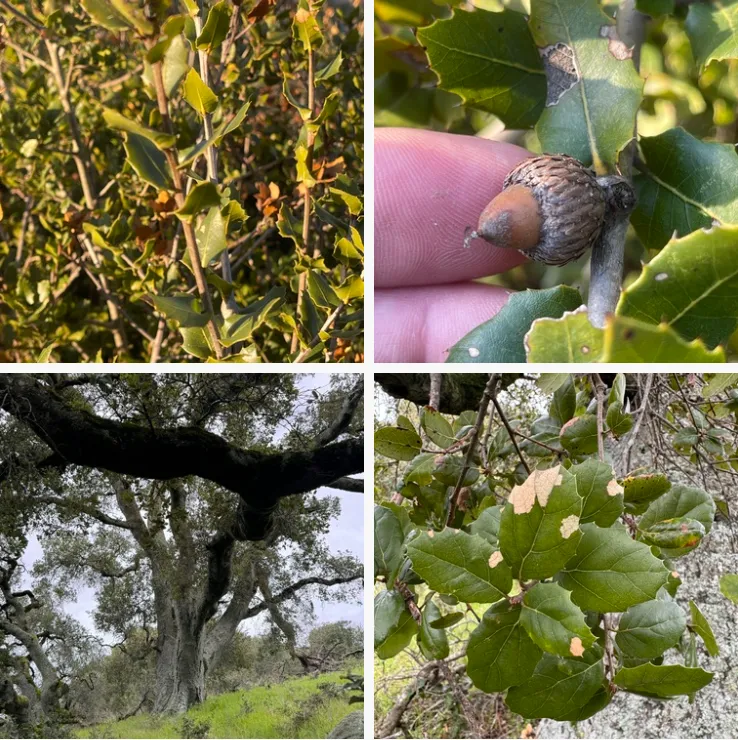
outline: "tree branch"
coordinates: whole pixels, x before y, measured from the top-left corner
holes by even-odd
[[[330,483],[327,487],[350,492],[357,493],[364,493],[365,487],[365,481],[362,479],[357,479],[346,477],[342,477]]]
[[[324,431],[320,433],[316,439],[316,446],[324,446],[335,440],[349,428],[355,412],[363,397],[364,384],[363,375],[359,375],[357,380],[354,386],[348,394],[336,418]]]

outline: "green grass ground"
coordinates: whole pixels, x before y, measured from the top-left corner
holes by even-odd
[[[186,714],[173,717],[157,717],[143,714],[118,722],[106,723],[86,728],[77,733],[78,738],[182,738],[185,719],[197,724],[209,723],[208,738],[326,738],[331,730],[349,713],[363,708],[363,704],[348,704],[349,692],[344,692],[321,703],[316,697],[326,693],[317,687],[327,682],[341,688],[346,683],[339,678],[347,671],[323,674],[317,677],[306,677],[287,680],[283,683],[225,694],[208,698],[202,705],[190,709]],[[363,666],[357,664],[348,671],[363,674]]]

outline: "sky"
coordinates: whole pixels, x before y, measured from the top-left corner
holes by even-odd
[[[340,498],[341,512],[338,518],[333,520],[326,539],[332,553],[349,551],[363,563],[364,557],[364,534],[363,519],[364,495],[356,493],[345,492],[323,487],[317,490],[318,497],[334,496]],[[364,622],[364,611],[362,603],[353,601],[337,603],[314,601],[315,621],[310,627],[323,623],[345,620],[361,627]],[[92,613],[96,607],[95,588],[77,584],[76,588],[77,596],[76,602],[65,604],[65,610],[79,621],[89,630],[107,641],[111,639],[112,635],[105,635],[96,630],[93,622]],[[42,555],[41,545],[34,533],[30,539],[22,560],[26,570],[23,580],[24,585],[31,586],[29,574],[33,565]],[[311,377],[300,375],[298,383],[302,389],[316,389],[327,388],[329,381],[327,374]],[[264,630],[265,618],[256,618],[242,624],[244,632],[254,634]],[[364,478],[363,474],[355,477]]]

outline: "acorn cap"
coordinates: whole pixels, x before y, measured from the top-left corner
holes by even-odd
[[[482,237],[498,246],[516,248],[531,259],[553,265],[562,265],[578,258],[598,240],[602,229],[606,211],[605,195],[593,172],[574,158],[566,155],[545,155],[524,160],[505,177],[502,192],[488,205],[480,218],[478,229],[474,234]],[[538,208],[533,210],[533,200]]]

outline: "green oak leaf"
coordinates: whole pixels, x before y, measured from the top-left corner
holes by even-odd
[[[691,616],[691,627],[702,639],[711,657],[717,657],[720,652],[718,645],[711,627],[708,621],[694,602],[690,600],[689,604]]]
[[[439,532],[422,533],[411,540],[407,545],[407,554],[412,563],[413,571],[424,579],[430,588],[440,593],[452,595],[465,602],[491,603],[501,600],[512,589],[512,577],[510,567],[504,560],[502,555],[481,537],[448,527]]]
[[[417,638],[418,646],[424,657],[428,660],[442,660],[448,657],[449,653],[449,647],[448,640],[445,629],[433,626],[435,622],[441,619],[441,612],[432,600],[429,600],[423,609],[422,614],[422,620]]]
[[[108,126],[113,129],[120,130],[143,137],[154,143],[159,149],[163,150],[174,146],[177,138],[173,135],[155,131],[125,117],[116,111],[111,109],[103,109],[103,118]]]
[[[581,518],[581,524],[593,522],[601,527],[609,527],[622,515],[624,507],[623,488],[617,481],[610,465],[592,458],[573,466],[569,470],[576,477],[578,494],[582,497],[584,503]]]
[[[178,217],[183,220],[193,220],[197,214],[206,209],[216,206],[220,206],[220,195],[216,185],[209,181],[199,183],[192,187],[186,197],[184,204],[175,212]]]
[[[124,148],[129,162],[138,176],[158,189],[165,190],[171,188],[171,178],[165,155],[147,138],[130,132],[125,134]]]
[[[546,718],[561,720],[586,706],[602,686],[604,678],[603,652],[596,644],[579,659],[545,654],[536,667],[532,676],[525,682],[509,690],[505,699],[507,706],[514,712],[526,718]]]
[[[701,522],[687,517],[679,517],[658,522],[647,529],[640,529],[639,538],[649,544],[660,548],[671,553],[670,557],[686,554],[696,548],[700,543],[705,534],[705,529]]]
[[[690,6],[685,25],[685,29],[690,41],[695,59],[703,69],[714,61],[738,59],[738,2],[732,2],[721,2],[714,5],[704,5],[698,4]]]
[[[634,183],[638,196],[637,206],[631,217],[631,222],[645,246],[649,248],[662,248],[676,232],[680,237],[701,228],[707,228],[715,221],[726,224],[738,224],[738,156],[733,145],[701,141],[680,128],[674,128],[654,137],[642,137],[639,143],[646,165],[643,171],[634,176]]]
[[[526,361],[526,349],[524,343],[524,338],[535,319],[551,316],[557,318],[581,305],[582,300],[578,290],[562,285],[555,288],[543,290],[527,290],[512,294],[503,308],[491,319],[476,327],[452,347],[446,362],[457,363],[495,362],[502,363],[521,363]]]
[[[701,523],[706,533],[710,532],[715,514],[715,502],[710,494],[700,489],[683,485],[674,485],[664,495],[652,502],[638,522],[639,529],[650,530],[659,522],[682,517],[693,519]],[[660,551],[667,557],[677,557],[686,553],[682,548],[671,549],[663,546]]]
[[[467,647],[467,673],[475,686],[486,692],[502,691],[523,682],[532,675],[542,655],[542,651],[531,639],[521,622],[522,610],[520,605],[512,606],[506,601],[494,605],[486,611],[480,623],[471,634]]]
[[[225,227],[225,221],[223,217],[219,206],[211,207],[196,234],[198,250],[201,258],[201,264],[205,267],[213,260],[217,258],[227,247]]]
[[[485,539],[491,545],[495,548],[499,548],[499,534],[502,510],[501,506],[493,506],[484,509],[474,522],[469,525],[469,530],[470,534],[477,535]]]
[[[614,677],[614,683],[627,691],[662,697],[668,697],[691,694],[703,688],[711,682],[713,674],[698,668],[692,668],[681,665],[655,665],[649,662],[633,668],[621,668]]]
[[[199,50],[204,50],[209,54],[219,47],[225,38],[228,32],[230,20],[231,10],[228,0],[221,0],[211,7],[208,13],[206,22],[200,34],[196,39],[195,48]]]
[[[430,440],[439,447],[445,449],[449,447],[457,441],[452,427],[450,423],[441,413],[429,406],[421,408],[420,417],[420,424]]]
[[[203,81],[196,70],[192,67],[187,74],[183,82],[182,95],[186,102],[201,115],[210,114],[218,107],[218,98],[212,91]]]
[[[641,102],[643,84],[624,45],[618,41],[612,19],[603,12],[597,0],[532,0],[529,26],[543,57],[548,79],[548,96],[546,106],[535,128],[543,151],[550,153],[566,153],[593,167],[599,175],[616,171],[620,153],[633,137],[637,112]]]
[[[625,477],[620,481],[624,492],[625,507],[629,512],[640,514],[644,512],[652,501],[658,498],[670,489],[671,483],[666,476],[660,473],[651,473]]]
[[[574,310],[565,312],[559,317],[535,319],[525,337],[525,345],[528,363],[546,362],[587,363],[598,362],[602,356],[604,341],[604,332],[590,324],[585,305]]]
[[[374,648],[378,657],[383,660],[393,657],[403,650],[410,642],[412,638],[418,631],[418,625],[410,613],[401,594],[395,590],[383,590],[375,596],[374,607]]]
[[[644,267],[639,278],[623,292],[616,310],[618,315],[653,324],[666,324],[688,341],[700,337],[710,349],[727,341],[738,326],[738,307],[734,298],[738,289],[738,227],[715,227],[707,231],[700,229],[682,238],[670,241],[659,254]],[[734,155],[735,159],[735,187],[738,188],[738,156]],[[736,199],[736,217],[738,217],[738,193]]]
[[[240,311],[229,316],[224,322],[221,338],[221,343],[226,347],[249,339],[256,329],[264,323],[267,319],[276,315],[283,304],[285,291],[283,287],[276,287],[269,290],[263,298],[254,301]]]
[[[591,717],[606,707],[610,702],[612,698],[612,694],[607,684],[603,684],[583,707],[574,710],[559,719],[563,722],[577,723]]]
[[[702,389],[702,397],[706,399],[721,393],[738,381],[738,373],[723,373],[719,374],[715,374]]]
[[[738,605],[738,575],[732,574],[727,574],[720,577],[720,590],[723,595]]]
[[[542,62],[523,15],[508,9],[498,12],[476,9],[473,13],[456,8],[451,18],[438,20],[428,27],[419,29],[417,33],[418,40],[426,50],[432,70],[438,75],[440,88],[460,96],[465,105],[494,114],[510,128],[528,128],[534,125],[543,110],[546,97],[546,79]]]
[[[550,577],[560,570],[576,551],[581,535],[579,524],[583,501],[577,492],[576,477],[559,465],[547,470],[536,470],[521,484],[514,487],[502,512],[499,533],[500,549],[505,560],[518,580],[542,579]]]
[[[633,420],[632,416],[624,411],[622,402],[618,401],[610,402],[607,410],[606,419],[607,426],[612,434],[617,438],[621,437],[632,429],[633,425]]]
[[[129,30],[133,25],[119,12],[109,0],[82,0],[81,4],[84,9],[91,17],[94,22],[111,31],[122,31]]]
[[[374,436],[375,448],[375,452],[393,459],[409,461],[416,457],[422,446],[422,441],[418,434],[413,430],[404,429],[395,427],[383,427],[376,431]]]
[[[597,424],[597,417],[591,414],[584,414],[570,420],[561,427],[560,434],[560,440],[563,448],[575,456],[581,456],[595,453],[598,449]]]
[[[631,606],[621,617],[615,640],[618,646],[626,656],[650,660],[658,657],[678,643],[686,627],[686,616],[680,607],[674,602],[654,600]]]
[[[525,593],[522,604],[521,622],[531,639],[546,652],[567,657],[580,657],[586,649],[590,648],[595,643],[595,637],[586,623],[584,615],[580,608],[572,602],[570,593],[555,583],[539,583]]]
[[[383,506],[374,506],[374,566],[375,576],[380,575],[389,576],[397,571],[403,559],[403,545],[404,535],[401,523],[393,511]]]
[[[182,295],[178,296],[151,296],[151,299],[157,309],[169,318],[176,320],[181,327],[189,328],[196,327],[204,327],[208,322],[209,318],[208,314],[201,311],[199,300],[191,295]]]
[[[601,358],[601,362],[619,362],[623,363],[638,362],[663,363],[671,362],[716,363],[725,362],[725,352],[719,347],[709,351],[701,340],[696,339],[688,343],[665,323],[656,326],[629,318],[617,316],[610,316],[607,321],[607,325],[604,333],[605,343],[604,351]]]
[[[576,390],[571,375],[567,375],[567,379],[554,393],[551,405],[549,409],[549,416],[561,425],[567,422],[574,416],[576,409]]]
[[[661,560],[655,557],[647,545],[634,541],[623,527],[617,525],[604,529],[592,524],[582,525],[583,535],[576,553],[557,577],[562,586],[572,592],[572,600],[583,609],[602,612],[620,612],[636,604],[655,598],[657,592],[667,581],[669,572]]]

